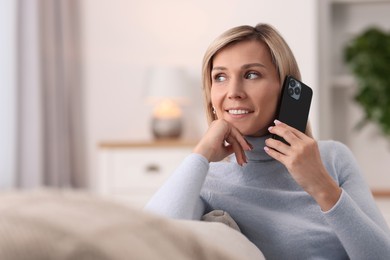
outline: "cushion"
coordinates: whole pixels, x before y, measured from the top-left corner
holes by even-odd
[[[41,190],[37,191],[12,191],[0,193],[0,259],[15,260],[27,259],[31,260],[60,259],[94,260],[107,259],[113,260],[126,259],[264,259],[262,253],[244,235],[222,223],[194,221],[174,220],[161,217],[133,208],[118,204],[112,201],[84,192],[53,190]]]

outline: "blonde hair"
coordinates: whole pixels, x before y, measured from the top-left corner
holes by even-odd
[[[216,54],[223,49],[228,46],[235,43],[252,40],[259,41],[265,44],[269,50],[271,55],[272,61],[276,68],[281,84],[286,76],[287,75],[291,75],[301,81],[301,75],[295,58],[289,46],[277,30],[268,24],[259,24],[254,27],[246,25],[235,27],[226,31],[212,42],[206,51],[203,59],[202,72],[203,91],[204,95],[207,118],[209,123],[216,119],[211,102],[211,72],[213,65],[213,60]],[[306,132],[310,133],[310,128],[308,125]]]

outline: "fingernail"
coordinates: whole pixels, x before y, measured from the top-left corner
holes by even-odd
[[[273,128],[273,126],[271,126],[268,128],[268,131],[270,131],[270,133]]]
[[[281,124],[281,121],[280,121],[276,119],[274,121],[275,125]]]
[[[269,150],[270,149],[266,146],[265,145],[264,149],[267,153]]]

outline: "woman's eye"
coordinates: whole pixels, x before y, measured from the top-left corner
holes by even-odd
[[[250,72],[246,74],[245,77],[247,79],[255,79],[259,77],[259,74],[255,72]]]
[[[214,76],[214,81],[218,82],[222,82],[226,80],[226,76],[225,76],[221,74],[218,74]]]

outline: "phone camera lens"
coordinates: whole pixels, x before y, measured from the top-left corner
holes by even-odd
[[[295,87],[296,84],[295,80],[291,80],[289,83],[290,87]]]
[[[300,95],[301,91],[301,89],[297,87],[297,88],[294,89],[294,91],[296,95]]]
[[[291,96],[295,95],[294,94],[294,88],[288,88],[288,94]]]

